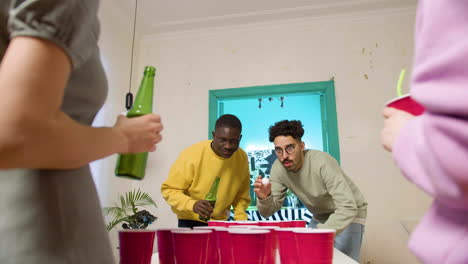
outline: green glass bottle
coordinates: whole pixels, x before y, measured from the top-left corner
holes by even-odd
[[[215,180],[212,185],[209,192],[208,193],[205,197],[205,200],[209,202],[213,207],[213,208],[215,207],[217,192],[220,179],[220,177],[216,177]],[[201,216],[199,216],[199,219],[203,221],[207,221],[210,219],[208,218],[204,218]]]
[[[147,114],[152,113],[154,78],[156,70],[153,66],[145,66],[144,75],[141,83],[134,103],[131,109],[127,113],[126,117],[131,118],[141,116]],[[148,156],[148,152],[142,152],[144,153],[126,154],[119,154],[115,171],[115,175],[117,176],[140,180],[144,178]]]

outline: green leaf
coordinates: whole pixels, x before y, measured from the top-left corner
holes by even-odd
[[[109,231],[117,225],[122,222],[126,221],[128,218],[126,217],[122,217],[124,218],[115,219],[107,224],[106,226],[106,230]]]
[[[122,195],[120,196],[121,208],[127,212],[130,208],[131,210],[131,206],[130,204],[126,198],[126,197]]]
[[[104,208],[103,208],[105,215],[110,215],[114,217],[115,218],[120,218],[126,216],[126,211],[119,207],[106,207]]]
[[[138,189],[127,193],[125,200],[126,200],[126,204],[130,207],[137,206],[143,206],[152,205],[156,207],[157,207],[156,203],[154,201],[150,196],[149,194]]]
[[[141,206],[152,205],[156,207],[157,207],[156,203],[154,201],[149,195],[150,194],[144,193],[140,193],[136,200],[135,201],[135,205],[137,206]]]

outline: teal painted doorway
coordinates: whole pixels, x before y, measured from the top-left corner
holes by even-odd
[[[208,137],[210,138],[217,118],[224,114],[234,114],[241,120],[243,126],[242,137],[240,147],[246,151],[249,157],[249,164],[251,171],[251,184],[259,174],[265,177],[269,177],[269,171],[276,157],[273,152],[273,144],[268,139],[268,128],[276,122],[286,119],[291,120],[301,120],[304,126],[305,133],[303,139],[307,149],[318,149],[329,153],[340,161],[334,85],[334,80],[328,81],[260,86],[215,90],[209,90],[209,130]],[[302,204],[292,192],[288,194],[282,209],[303,208]],[[251,188],[252,203],[248,211],[256,211],[255,196]]]

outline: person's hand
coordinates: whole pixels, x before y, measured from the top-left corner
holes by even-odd
[[[127,149],[124,153],[131,153],[152,152],[156,150],[156,144],[162,140],[162,135],[160,134],[163,128],[160,116],[156,114],[148,114],[138,117],[128,118],[122,115],[118,116],[114,128],[121,132],[127,140]]]
[[[270,195],[271,191],[271,183],[263,184],[262,181],[262,177],[260,176],[258,176],[254,183],[254,191],[259,199],[262,200],[266,198]]]
[[[209,218],[213,212],[213,207],[210,202],[209,202],[205,200],[200,200],[196,202],[193,207],[193,212],[194,212],[200,215],[202,218],[209,219]]]
[[[391,107],[387,107],[383,109],[382,115],[385,118],[384,122],[384,126],[381,132],[381,142],[383,146],[387,151],[392,152],[393,147],[394,143],[400,132],[403,126],[415,116],[404,111],[400,110]]]

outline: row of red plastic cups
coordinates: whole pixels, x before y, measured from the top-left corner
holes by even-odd
[[[208,222],[208,226],[218,226],[227,227],[237,225],[243,225],[264,226],[276,226],[284,228],[295,227],[306,227],[307,222],[304,220],[298,220],[276,221],[221,221],[211,220],[209,221]]]
[[[228,228],[212,226],[206,227],[195,227],[196,230],[184,229],[157,229],[159,258],[161,264],[185,263],[190,264],[220,263],[227,264],[248,263],[271,264],[275,263],[277,248],[282,264],[295,263],[304,263],[313,259],[325,263],[332,263],[334,230],[301,228],[283,228],[272,226],[237,226],[237,228]]]

